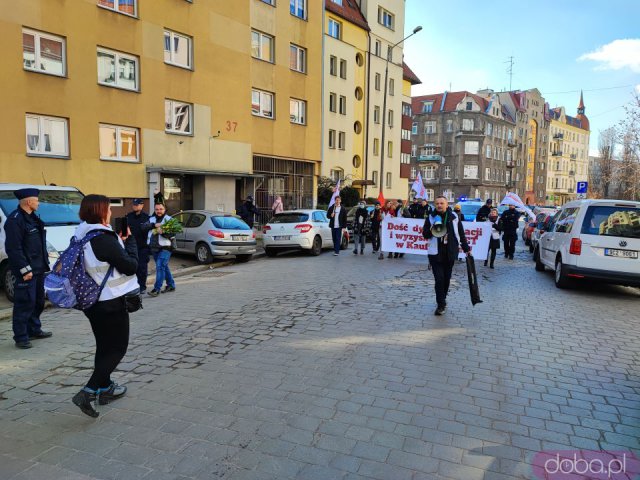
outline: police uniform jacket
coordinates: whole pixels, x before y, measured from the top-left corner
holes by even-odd
[[[126,216],[128,225],[134,238],[135,238],[138,249],[144,249],[148,248],[147,242],[148,240],[148,229],[143,229],[143,225],[148,224],[150,216],[146,212],[142,211],[137,214],[133,211],[126,214]]]
[[[46,234],[44,223],[35,213],[29,214],[19,207],[9,215],[5,227],[6,236],[5,247],[11,270],[16,277],[20,278],[29,273],[42,274],[50,270],[48,262],[48,255],[46,247]]]
[[[508,209],[502,213],[500,220],[502,225],[502,230],[504,234],[508,236],[515,236],[518,228],[518,222],[521,215],[517,210]]]

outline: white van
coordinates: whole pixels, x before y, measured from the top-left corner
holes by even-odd
[[[8,215],[18,207],[18,201],[12,192],[24,188],[36,188],[40,190],[38,211],[36,212],[44,222],[47,235],[47,249],[49,256],[49,262],[52,266],[59,256],[59,252],[63,251],[68,245],[76,227],[81,222],[78,215],[81,202],[84,196],[77,188],[56,186],[0,183],[0,286],[4,287],[8,299],[13,300],[13,276],[8,266],[8,261],[5,249],[5,232],[4,228]]]
[[[564,205],[547,230],[540,238],[534,250],[534,257],[537,271],[544,271],[547,266],[555,271],[555,283],[558,288],[567,288],[575,278],[631,286],[640,286],[640,202],[602,199],[574,200]]]

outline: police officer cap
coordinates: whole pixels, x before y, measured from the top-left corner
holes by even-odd
[[[20,189],[13,192],[16,198],[20,200],[27,198],[34,197],[38,197],[39,195],[39,189],[35,188],[22,188],[24,189]]]
[[[144,199],[138,198],[134,198],[132,202],[133,205],[143,205],[144,203]]]

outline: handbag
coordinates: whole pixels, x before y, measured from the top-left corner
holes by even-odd
[[[136,289],[124,295],[125,308],[128,313],[132,313],[137,311],[143,308],[142,297],[139,289]]]

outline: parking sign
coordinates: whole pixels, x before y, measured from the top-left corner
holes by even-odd
[[[575,193],[582,194],[586,194],[588,189],[588,182],[584,181],[580,181],[582,182],[577,182],[577,192]]]

